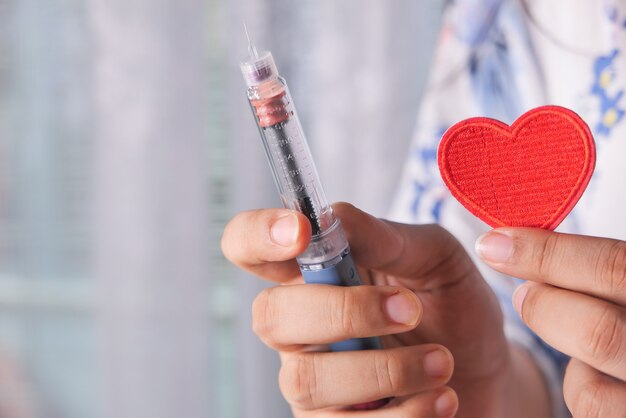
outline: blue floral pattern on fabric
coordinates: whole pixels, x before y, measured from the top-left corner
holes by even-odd
[[[425,172],[424,178],[419,181],[416,179],[413,181],[414,195],[411,205],[411,212],[416,218],[419,213],[428,213],[430,217],[429,221],[439,223],[441,219],[441,209],[445,199],[448,195],[442,192],[443,188],[443,184],[439,175],[437,160],[437,144],[438,140],[446,130],[441,128],[431,144],[417,149],[414,153],[414,158],[418,159]],[[428,199],[423,198],[427,195],[431,197]]]
[[[596,135],[601,135],[605,137],[609,136],[611,129],[623,119],[625,111],[621,105],[622,98],[624,93],[623,88],[612,93],[612,89],[615,78],[615,71],[614,62],[619,54],[619,50],[614,49],[607,55],[601,56],[595,59],[593,66],[594,78],[594,82],[591,89],[591,93],[599,99],[600,105],[600,119],[595,128]]]

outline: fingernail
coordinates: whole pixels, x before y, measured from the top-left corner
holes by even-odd
[[[456,412],[457,404],[457,400],[455,394],[452,392],[446,392],[438,397],[435,403],[435,411],[438,416],[442,418],[447,418],[452,416]]]
[[[439,349],[426,354],[423,360],[423,366],[426,374],[433,378],[440,378],[446,376],[449,372],[449,356],[443,351]]]
[[[476,242],[475,249],[479,256],[486,261],[497,263],[503,263],[509,260],[513,253],[514,247],[512,238],[504,234],[492,231],[485,234],[478,238]]]
[[[298,234],[298,227],[299,225],[297,217],[293,214],[288,214],[277,219],[270,227],[270,238],[275,244],[286,247],[293,245],[296,241]]]
[[[513,294],[512,299],[513,305],[517,312],[521,315],[523,302],[528,292],[529,286],[530,285],[525,284],[516,288]]]
[[[394,322],[406,325],[414,325],[418,322],[420,312],[416,297],[409,295],[404,292],[399,292],[388,297],[385,302],[385,310],[389,319]]]

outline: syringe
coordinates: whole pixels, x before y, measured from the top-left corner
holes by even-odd
[[[342,286],[353,286],[360,285],[360,279],[350,253],[350,249],[341,224],[326,199],[306,140],[285,80],[279,76],[272,54],[266,51],[259,53],[251,42],[246,29],[249,57],[240,65],[247,87],[247,95],[261,135],[269,163],[284,207],[302,212],[309,219],[312,229],[312,237],[309,246],[297,259],[303,277],[306,283],[326,284]],[[330,346],[333,351],[376,349],[381,347],[378,337],[354,339],[334,343]]]

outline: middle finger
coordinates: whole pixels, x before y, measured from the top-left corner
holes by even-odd
[[[626,312],[619,306],[587,295],[547,285],[527,283],[516,290],[513,302],[525,323],[549,344],[570,356],[578,359],[607,374],[626,382]]]

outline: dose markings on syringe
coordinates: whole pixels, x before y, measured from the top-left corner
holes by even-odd
[[[266,131],[270,146],[281,171],[282,176],[287,183],[290,192],[297,193],[301,193],[312,187],[308,183],[312,180],[310,175],[314,174],[310,170],[311,166],[308,161],[306,149],[295,150],[291,149],[291,145],[298,142],[294,140],[294,137],[290,135],[285,138],[279,138],[274,129],[283,130],[285,125],[279,124],[272,129]],[[294,181],[299,177],[304,177],[297,183]],[[299,162],[305,162],[304,167],[300,166]],[[305,179],[310,181],[304,181]]]

